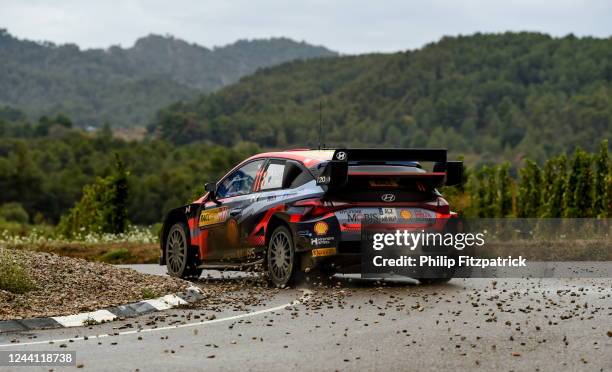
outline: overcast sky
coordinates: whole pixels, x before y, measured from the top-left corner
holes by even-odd
[[[437,0],[421,1],[399,0],[316,0],[310,1],[288,0],[77,0],[0,0],[0,26],[20,38],[52,41],[56,43],[73,42],[84,48],[118,45],[129,48],[137,38],[151,33],[168,34],[209,47],[227,44],[239,39],[283,36],[325,46],[343,53],[384,52],[418,48],[445,35],[470,34],[476,32],[539,31],[561,36],[571,33],[581,36],[609,37],[612,33],[612,0],[503,0]]]

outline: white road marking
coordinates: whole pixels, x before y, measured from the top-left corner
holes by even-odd
[[[155,299],[146,300],[142,301],[151,305],[158,310],[166,310],[177,306],[187,304],[187,302],[181,298],[177,296],[172,294],[173,295],[167,295],[163,297]]]
[[[116,315],[107,310],[98,310],[98,311],[83,313],[73,315],[54,317],[51,318],[65,327],[73,327],[86,325],[83,322],[90,321],[99,323],[103,322],[115,320]]]
[[[0,344],[0,348],[5,347],[13,347],[39,345],[53,343],[76,341],[81,341],[87,338],[88,340],[97,339],[142,333],[164,331],[182,328],[194,327],[240,319],[259,315],[271,312],[282,310],[290,306],[294,306],[302,302],[314,292],[307,290],[301,290],[305,293],[299,299],[283,305],[248,313],[222,318],[204,321],[156,328],[151,328],[135,330],[120,332],[114,335],[104,334],[74,338],[54,339],[41,341],[18,343]]]

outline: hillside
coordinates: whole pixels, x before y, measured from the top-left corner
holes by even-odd
[[[331,145],[432,147],[445,146],[454,152],[482,159],[506,158],[516,160],[525,155],[538,160],[554,154],[571,151],[577,145],[594,151],[601,138],[610,138],[612,133],[612,39],[577,38],[571,35],[560,39],[536,33],[506,33],[448,37],[417,50],[391,54],[351,56],[293,62],[265,69],[215,93],[202,96],[188,103],[177,103],[161,111],[152,132],[178,144],[199,141],[230,145],[246,139],[265,147],[309,146],[316,145],[320,101],[324,106],[324,143]]]
[[[22,109],[34,120],[43,115],[67,114],[78,126],[98,126],[105,122],[117,127],[143,126],[149,123],[158,109],[178,100],[193,98],[199,93],[210,92],[232,83],[260,68],[293,60],[337,55],[328,49],[282,38],[259,40],[242,40],[227,46],[210,49],[168,36],[150,35],[140,39],[131,48],[112,47],[105,50],[99,49],[81,50],[74,44],[58,45],[17,39],[4,30],[0,29],[0,104]]]

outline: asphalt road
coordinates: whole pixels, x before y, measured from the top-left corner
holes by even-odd
[[[210,293],[208,298],[190,308],[173,310],[96,326],[0,335],[0,350],[75,350],[79,366],[84,370],[107,371],[153,371],[248,370],[285,371],[290,369],[309,371],[357,370],[398,371],[416,370],[541,371],[612,371],[612,298],[612,279],[456,279],[445,285],[426,286],[410,281],[387,283],[342,278],[335,282],[334,287],[278,290],[268,288],[255,278],[239,273],[223,274],[207,272],[211,276],[196,283]],[[162,273],[157,265],[135,265],[136,270],[152,273]],[[48,371],[50,367],[35,369],[22,367],[18,369]]]

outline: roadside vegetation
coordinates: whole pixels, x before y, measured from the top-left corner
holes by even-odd
[[[158,295],[154,290],[153,290],[149,288],[143,288],[141,291],[142,298],[145,299],[152,299],[159,296]]]
[[[84,185],[80,199],[69,208],[53,212],[48,206],[58,206],[57,194],[45,193],[46,203],[38,204],[38,195],[30,200],[28,188],[35,184],[0,178],[0,182],[13,183],[7,190],[20,188],[23,192],[13,195],[9,192],[0,195],[6,202],[0,206],[0,246],[48,252],[95,261],[120,264],[137,263],[156,263],[159,254],[158,237],[163,211],[196,198],[202,193],[203,179],[214,179],[256,148],[248,146],[234,151],[211,146],[206,169],[200,173],[197,166],[201,162],[184,159],[176,153],[166,155],[179,157],[177,162],[190,164],[195,171],[184,169],[183,173],[175,175],[181,180],[176,189],[168,188],[160,195],[140,183],[148,177],[168,177],[152,169],[150,175],[140,175],[142,162],[149,160],[121,150],[105,158],[110,162],[106,175],[94,178],[93,183]],[[542,217],[546,218],[575,217],[606,218],[612,216],[612,169],[609,154],[608,141],[603,140],[597,153],[588,153],[578,147],[572,156],[561,154],[539,164],[526,158],[521,167],[514,167],[509,163],[467,166],[462,185],[442,189],[455,211],[466,217]],[[170,202],[155,204],[150,202],[160,200],[167,192]],[[20,160],[24,164],[33,164],[26,155]],[[146,227],[133,221],[156,223]],[[182,196],[182,200],[170,195],[174,192]],[[88,140],[95,144],[100,139],[95,137]],[[200,176],[202,182],[192,181]],[[113,140],[114,144],[121,144],[120,140]],[[58,218],[52,217],[54,213],[60,213]],[[53,213],[46,217],[41,212]],[[130,148],[143,146],[142,142]],[[26,176],[19,172],[17,178]],[[27,152],[28,148],[18,147]],[[2,161],[0,157],[0,174]],[[130,159],[124,163],[123,158]]]
[[[8,253],[5,249],[0,248],[0,290],[5,291],[15,294],[19,294],[27,292],[36,287],[25,268],[22,262]]]
[[[466,217],[491,218],[513,217],[524,218],[607,218],[612,216],[612,165],[609,155],[608,140],[602,140],[597,153],[590,153],[578,148],[570,158],[564,154],[556,156],[540,164],[527,159],[521,168],[511,168],[510,163],[487,165],[467,169],[464,175],[465,181],[463,185],[446,188],[442,190],[456,211]]]
[[[81,232],[73,235],[69,238],[60,235],[50,226],[26,226],[20,225],[20,229],[11,231],[5,230],[0,233],[0,246],[15,249],[54,253],[59,255],[115,264],[154,263],[158,262],[159,254],[158,233],[160,225],[145,227],[129,225],[125,232],[116,234],[106,233]]]
[[[97,262],[90,262],[79,258],[61,257],[55,254],[0,248],[0,320],[23,318],[66,315],[95,310],[111,306],[125,304],[181,291],[188,287],[188,282],[175,278],[144,274],[135,271]]]
[[[0,135],[0,208],[5,209],[7,203],[19,203],[11,208],[20,210],[18,217],[13,213],[4,221],[11,222],[16,221],[39,225],[57,225],[62,217],[84,197],[90,201],[84,201],[81,209],[75,212],[99,225],[108,215],[107,210],[89,210],[85,204],[96,198],[107,198],[103,194],[95,196],[85,196],[122,181],[117,166],[117,154],[129,175],[127,179],[128,194],[125,200],[127,211],[127,220],[136,225],[150,225],[160,222],[165,212],[174,207],[195,199],[198,189],[201,193],[205,183],[216,179],[241,160],[259,151],[259,147],[251,143],[243,143],[230,148],[209,144],[196,144],[177,147],[163,141],[127,141],[113,137],[110,131],[101,130],[93,134],[61,124],[63,118],[50,119],[50,127],[40,135],[32,137],[6,136]],[[74,226],[75,218],[66,216],[66,225]],[[0,107],[0,122],[2,122],[2,111]],[[102,226],[103,232],[108,230]]]

